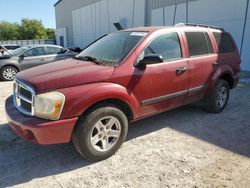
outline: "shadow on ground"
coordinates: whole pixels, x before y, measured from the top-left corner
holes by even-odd
[[[194,137],[235,153],[242,155],[246,157],[250,157],[250,123],[249,119],[250,109],[250,103],[248,97],[250,94],[250,89],[249,88],[239,88],[233,91],[229,106],[220,114],[210,114],[201,110],[200,105],[191,105],[139,121],[132,124],[129,128],[128,141],[165,128],[170,128]],[[0,125],[0,187],[7,187],[16,185],[27,182],[35,178],[44,177],[54,175],[88,166],[93,164],[83,159],[75,150],[72,144],[48,146],[41,146],[30,144],[22,140],[6,125]]]

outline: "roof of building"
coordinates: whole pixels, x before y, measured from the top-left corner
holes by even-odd
[[[58,5],[62,0],[58,0],[54,5],[54,7]]]

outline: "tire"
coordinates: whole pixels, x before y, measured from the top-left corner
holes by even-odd
[[[0,76],[3,81],[10,81],[14,80],[15,76],[18,72],[18,71],[15,67],[11,66],[5,66],[7,67],[3,67],[1,70]]]
[[[72,136],[72,140],[74,145],[76,149],[82,156],[88,160],[93,161],[98,161],[106,159],[110,157],[116,153],[116,152],[126,139],[128,128],[128,120],[124,113],[119,109],[111,105],[99,107],[93,110],[85,116],[80,117],[77,124]]]
[[[228,102],[230,95],[230,88],[228,83],[224,80],[220,79],[221,80],[218,80],[213,89],[210,95],[206,98],[205,103],[206,104],[205,109],[210,112],[213,113],[219,113],[223,111],[223,110],[226,106]]]

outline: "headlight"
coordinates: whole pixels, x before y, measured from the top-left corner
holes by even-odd
[[[57,120],[59,119],[64,105],[65,97],[62,93],[56,92],[50,92],[48,93],[42,94],[35,96],[34,103],[34,114],[37,118],[38,117],[45,119],[53,120]]]

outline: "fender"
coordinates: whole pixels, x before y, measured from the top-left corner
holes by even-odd
[[[95,104],[99,102],[111,99],[116,99],[121,101],[127,104],[130,108],[133,114],[133,119],[137,119],[139,117],[140,113],[140,106],[138,101],[134,95],[125,88],[125,87],[115,83],[111,83],[104,82],[100,83],[95,83],[84,85],[77,86],[70,88],[63,89],[57,90],[65,95],[65,102],[61,117],[61,119],[65,119],[69,118],[78,117],[82,114],[89,108]]]
[[[233,78],[234,78],[234,74],[233,70],[231,66],[227,64],[221,64],[221,65],[219,64],[217,69],[213,75],[211,81],[209,85],[209,89],[213,88],[213,87],[219,78],[220,79],[223,75],[227,74],[231,76]]]

